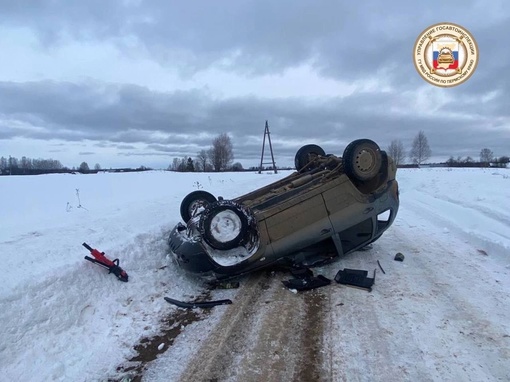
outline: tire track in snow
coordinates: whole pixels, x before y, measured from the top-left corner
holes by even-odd
[[[381,292],[387,287],[388,277],[377,272],[374,288],[371,292],[334,283],[329,287],[324,289],[328,295],[328,304],[327,308],[328,321],[323,333],[326,356],[324,366],[328,371],[329,381],[364,381],[368,382],[377,381],[406,381],[411,380],[404,364],[401,359],[401,351],[393,348],[394,333],[398,330],[396,326],[398,321],[396,317],[388,323],[385,319],[390,310]],[[370,277],[377,264],[374,258],[377,246],[376,244],[371,251],[356,252],[342,257],[338,263],[334,263],[334,269],[350,268],[355,269],[363,269],[369,271]],[[406,340],[405,345],[407,349],[418,348],[410,335]],[[384,264],[387,273],[392,268]],[[413,357],[418,356],[417,352],[413,350]],[[427,379],[417,379],[423,382]],[[329,276],[334,277],[334,273]]]
[[[477,256],[475,249],[440,231],[433,222],[428,222],[418,215],[406,213],[406,217],[412,221],[428,225],[425,230],[434,237],[423,237],[421,230],[394,228],[380,241],[394,250],[407,252],[408,256],[401,267],[393,262],[389,275],[397,271],[398,282],[381,290],[392,305],[392,314],[399,315],[400,324],[389,315],[382,320],[386,329],[394,328],[395,337],[391,347],[394,354],[400,345],[405,352],[419,349],[419,353],[410,358],[404,365],[412,380],[455,381],[459,380],[476,381],[510,380],[510,369],[507,365],[510,360],[509,322],[510,312],[507,308],[510,296],[504,285],[499,284],[490,270],[485,269],[484,258]],[[471,280],[478,278],[475,289]],[[411,350],[407,344],[410,339],[412,344]]]
[[[510,238],[506,234],[510,221],[497,214],[485,212],[478,209],[474,209],[460,203],[456,203],[449,200],[437,198],[421,193],[419,197],[412,194],[407,194],[403,202],[408,210],[421,216],[426,217],[428,221],[434,221],[436,226],[439,223],[456,232],[464,236],[474,244],[484,246],[497,254],[505,260],[506,254],[510,248]]]
[[[459,201],[444,195],[430,195],[435,198],[458,206],[464,209],[472,210],[477,212],[487,217],[488,218],[509,226],[510,226],[510,216],[507,211],[503,209],[506,213],[499,211],[495,211],[490,209],[473,203],[469,203],[466,201]]]
[[[327,355],[325,362],[330,371],[331,381],[460,381],[479,381],[510,380],[510,351],[509,270],[496,265],[493,258],[481,256],[475,249],[452,234],[445,234],[432,217],[403,210],[392,228],[368,252],[356,252],[342,257],[335,267],[371,270],[377,267],[377,259],[381,262],[387,274],[378,273],[372,293],[337,285],[324,289],[329,295],[328,313],[329,317],[324,333]],[[396,252],[402,252],[407,256],[403,263],[392,260]],[[336,333],[336,338],[329,334]]]
[[[235,302],[222,317],[221,321],[208,336],[189,363],[187,369],[181,376],[180,381],[276,381],[309,380],[320,381],[324,373],[322,369],[322,314],[323,298],[322,294],[312,291],[305,294],[293,294],[281,284],[282,274],[271,275],[266,272],[253,274],[236,297]]]

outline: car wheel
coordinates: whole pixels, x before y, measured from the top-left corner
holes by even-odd
[[[302,147],[298,150],[295,156],[295,166],[297,171],[300,171],[305,168],[307,164],[311,162],[315,157],[320,156],[325,156],[325,151],[319,146],[314,144],[310,144]],[[306,168],[306,170],[310,170],[311,168]]]
[[[375,177],[380,171],[382,164],[382,156],[379,146],[371,140],[367,139],[360,139],[352,142],[345,148],[343,156],[344,169],[346,174],[351,178],[362,181],[366,181]]]
[[[199,190],[190,193],[182,200],[180,208],[180,213],[182,218],[184,222],[188,222],[191,218],[195,216],[208,206],[210,204],[216,202],[216,197],[208,192]]]
[[[219,201],[207,207],[201,217],[201,228],[205,242],[215,249],[224,250],[231,249],[237,247],[243,243],[244,239],[248,236],[249,226],[248,218],[242,207],[237,203],[230,201]]]

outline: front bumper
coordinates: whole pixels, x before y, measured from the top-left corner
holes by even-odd
[[[191,273],[198,274],[206,274],[217,271],[221,266],[216,263],[207,253],[200,241],[188,236],[186,226],[181,223],[178,223],[171,232],[169,236],[168,241],[172,254],[181,268]]]

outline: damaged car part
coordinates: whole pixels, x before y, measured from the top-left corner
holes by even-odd
[[[310,266],[316,266],[357,250],[377,240],[393,223],[399,207],[399,196],[395,162],[373,140],[361,139],[351,142],[345,149],[342,157],[327,153],[318,145],[307,145],[298,150],[295,161],[297,171],[278,181],[231,200],[225,200],[203,191],[195,191],[185,197],[181,206],[181,216],[184,222],[177,224],[170,234],[168,240],[171,253],[181,267],[190,272],[219,279],[226,279],[282,262]]]
[[[374,269],[374,274],[373,278],[367,277],[368,271],[364,270],[350,269],[345,268],[344,270],[339,270],[334,279],[337,283],[345,285],[353,286],[371,291],[371,289],[375,281],[375,276],[376,272]]]
[[[302,278],[296,278],[284,281],[282,281],[283,285],[289,289],[293,290],[302,291],[310,290],[325,286],[330,285],[331,280],[321,275],[317,275],[319,276],[314,276]]]
[[[379,267],[383,274],[387,274],[386,273],[382,267],[382,265],[381,265],[379,260],[377,260],[377,263]]]
[[[173,299],[168,297],[164,297],[165,301],[182,308],[192,309],[197,308],[211,308],[215,306],[222,305],[228,305],[233,303],[230,299],[218,300],[214,301],[194,302],[185,302]]]
[[[394,260],[397,261],[403,262],[405,257],[402,253],[399,252],[395,255]]]

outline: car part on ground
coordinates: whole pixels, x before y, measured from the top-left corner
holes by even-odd
[[[168,297],[164,297],[165,300],[171,304],[175,305],[179,307],[188,309],[201,308],[211,308],[215,306],[232,304],[232,301],[230,299],[218,300],[214,301],[192,302],[185,302],[173,299]]]
[[[377,263],[379,267],[383,274],[387,274],[386,273],[382,267],[382,265],[381,265],[379,260],[377,260]]]
[[[313,277],[314,276],[313,272],[310,268],[304,267],[295,267],[297,268],[292,268],[291,267],[290,272],[294,278],[304,279]]]
[[[330,285],[331,280],[321,275],[316,276],[311,276],[303,278],[296,278],[287,280],[281,282],[289,289],[299,291],[303,291],[310,290],[325,286]]]
[[[374,269],[374,274],[373,278],[367,277],[368,271],[364,270],[350,269],[345,268],[344,270],[339,270],[335,277],[335,281],[340,284],[358,287],[359,288],[364,289],[370,292],[373,285],[375,281],[375,276],[376,272]]]
[[[398,252],[395,256],[394,260],[397,261],[403,262],[405,257],[404,256],[402,253]]]
[[[391,158],[373,140],[361,139],[351,142],[345,149],[342,157],[328,154],[318,145],[304,145],[296,154],[295,161],[297,171],[278,181],[231,200],[216,199],[213,195],[203,191],[195,191],[185,197],[181,206],[181,214],[185,224],[179,222],[169,235],[168,242],[172,253],[178,264],[190,272],[220,279],[225,279],[266,267],[274,263],[292,265],[317,266],[364,247],[375,241],[390,227],[396,216],[399,205],[398,184],[396,180],[396,166]]]

